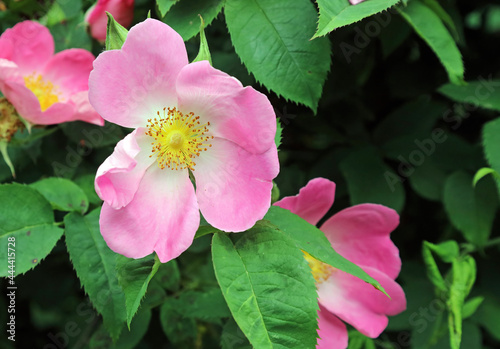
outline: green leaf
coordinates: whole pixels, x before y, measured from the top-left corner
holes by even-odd
[[[343,160],[339,165],[342,173],[347,182],[350,198],[351,205],[366,203],[375,203],[384,205],[392,208],[400,212],[404,206],[405,194],[402,184],[403,179],[392,171],[382,160],[375,148],[366,148],[352,153]]]
[[[95,191],[94,180],[95,182],[95,174],[88,174],[76,178],[74,181],[84,192],[90,204],[99,205],[102,203],[102,200],[100,199]]]
[[[309,40],[314,32],[314,25],[317,15],[313,4],[308,0],[295,0],[291,2],[287,0],[261,1],[255,0],[227,0],[225,8],[226,21],[235,50],[247,68],[255,77],[258,81],[271,90],[287,99],[306,105],[315,112],[330,65],[330,47],[328,39]]]
[[[113,341],[117,341],[127,316],[123,291],[119,284],[116,270],[117,254],[110,250],[100,233],[99,224],[100,207],[85,216],[75,213],[70,213],[64,217],[66,242],[70,258],[80,281],[95,308],[103,317],[104,326],[109,332]]]
[[[219,288],[212,288],[203,292],[191,291],[184,292],[178,299],[185,305],[181,313],[186,317],[196,319],[200,319],[217,323],[220,323],[220,318],[227,318],[231,315],[224,298]]]
[[[178,0],[156,0],[157,10],[158,8],[159,15],[161,18],[165,16],[166,14],[170,9]]]
[[[273,348],[315,348],[317,337],[317,312],[318,308],[316,288],[311,271],[302,253],[293,241],[278,229],[262,224],[258,224],[243,234],[232,234],[218,233],[214,235],[212,242],[212,254],[215,272],[223,294],[234,318],[253,346],[260,349]]]
[[[167,290],[174,292],[178,291],[180,284],[180,273],[176,259],[174,259],[166,263],[162,263],[159,267],[154,279],[161,287]]]
[[[207,40],[205,34],[204,30],[205,24],[203,18],[199,16],[201,21],[200,28],[200,46],[198,54],[194,60],[192,61],[195,62],[206,60],[212,65],[212,61],[210,52]]]
[[[280,121],[279,122],[279,118],[276,119],[277,125],[275,137],[275,143],[278,150],[278,152],[282,141],[282,135],[283,127]]]
[[[125,28],[114,19],[112,14],[106,12],[107,18],[108,16],[107,27],[105,46],[105,49],[108,50],[120,49],[125,41],[129,31]]]
[[[484,125],[483,130],[482,136],[484,153],[487,160],[492,169],[499,173],[500,173],[500,118],[498,118],[489,122]],[[497,187],[500,194],[500,180],[496,180]]]
[[[149,283],[157,271],[161,263],[155,254],[150,255],[140,259],[133,259],[122,256],[118,256],[116,264],[119,284],[122,288],[125,295],[125,302],[127,313],[127,325],[129,329],[133,318],[139,308],[141,301],[146,293]]]
[[[490,74],[486,79],[481,77],[476,81],[470,81],[464,86],[459,86],[449,83],[442,86],[438,89],[440,93],[457,102],[470,104],[482,108],[500,111],[500,80],[494,80]]]
[[[51,204],[54,209],[62,211],[85,213],[88,209],[89,205],[88,199],[82,189],[76,184],[69,179],[51,177],[37,181],[37,182],[30,184],[31,187],[39,191]]]
[[[450,220],[455,227],[461,231],[466,240],[478,246],[482,246],[487,242],[490,235],[493,223],[498,206],[498,195],[491,180],[487,178],[476,185],[475,189],[472,184],[474,178],[466,172],[458,171],[448,177],[445,183],[444,192],[444,206]]]
[[[479,181],[480,180],[484,177],[488,175],[488,174],[492,174],[492,175],[497,181],[500,180],[500,174],[494,170],[490,168],[486,168],[486,167],[478,170],[474,176],[473,181],[473,186],[475,187]]]
[[[264,219],[269,221],[278,228],[295,242],[298,248],[308,253],[313,257],[336,268],[359,278],[362,280],[371,284],[378,289],[385,293],[380,283],[371,277],[358,266],[343,257],[335,251],[323,232],[316,227],[290,211],[277,206],[271,206]]]
[[[466,256],[461,259],[454,260],[452,264],[452,283],[449,292],[449,298],[447,302],[449,311],[448,314],[448,324],[450,335],[450,343],[452,349],[459,349],[462,337],[462,311],[465,299],[469,293],[475,281],[476,275],[476,264],[474,259],[470,256]]]
[[[224,0],[206,0],[202,1],[196,0],[183,0],[177,2],[173,5],[162,19],[162,21],[170,26],[181,35],[185,42],[200,32],[199,19],[199,15],[201,15],[205,21],[206,25],[208,27],[221,11],[224,4]]]
[[[148,330],[152,315],[152,311],[146,308],[139,311],[131,324],[130,329],[123,332],[116,343],[113,343],[113,341],[102,325],[91,337],[89,343],[89,349],[133,349],[137,347]]]
[[[473,315],[479,307],[483,302],[485,298],[485,297],[481,296],[477,296],[472,298],[466,302],[465,303],[462,310],[462,315],[463,319],[465,319]]]
[[[4,203],[0,212],[0,243],[2,247],[0,251],[0,277],[6,277],[11,270],[15,270],[14,275],[22,274],[38,265],[42,259],[48,255],[62,235],[64,230],[55,225],[53,211],[48,201],[36,190],[24,185],[14,183],[0,185],[0,202]],[[14,268],[9,268],[9,261],[15,261]],[[15,253],[10,255],[10,260],[8,253]]]
[[[317,0],[320,15],[317,30],[313,38],[316,38],[327,34],[337,28],[357,22],[364,18],[386,10],[399,2],[401,0],[371,0],[363,2],[354,6],[350,4],[348,0]]]
[[[178,347],[192,348],[197,335],[196,323],[194,319],[185,317],[182,312],[184,305],[181,300],[169,296],[162,304],[160,310],[160,320],[163,331],[169,340],[175,344],[188,343],[190,344],[182,346],[178,345]]]
[[[435,53],[447,71],[450,80],[453,84],[464,85],[464,68],[461,54],[453,38],[437,14],[424,4],[416,0],[408,1],[408,5],[399,9],[400,14],[404,17],[417,33],[430,47]]]
[[[447,26],[451,33],[455,41],[457,42],[460,40],[460,36],[454,22],[453,21],[451,17],[443,8],[437,0],[423,0],[423,3],[428,7],[436,14],[437,14],[444,24]]]

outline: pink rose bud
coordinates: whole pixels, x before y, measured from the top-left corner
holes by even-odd
[[[98,0],[95,6],[91,7],[87,13],[85,20],[89,24],[92,37],[102,42],[106,40],[107,19],[106,12],[111,13],[116,21],[123,26],[127,28],[131,25],[133,18],[134,0]]]

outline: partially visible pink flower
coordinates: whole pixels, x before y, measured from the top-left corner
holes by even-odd
[[[94,6],[90,8],[85,17],[85,21],[90,25],[90,32],[92,36],[99,41],[104,42],[106,38],[107,26],[107,17],[106,12],[110,13],[118,23],[127,28],[131,25],[133,19],[134,9],[134,0],[98,0]]]
[[[352,5],[356,5],[360,3],[366,1],[364,0],[349,0]]]
[[[40,24],[30,21],[24,21],[5,31],[0,37],[0,90],[9,101],[16,109],[20,116],[32,124],[46,125],[78,120],[96,124],[103,125],[104,121],[91,106],[88,100],[88,80],[94,58],[90,52],[82,49],[70,49],[62,51],[54,55],[54,41],[48,29]]]
[[[95,61],[89,82],[90,102],[106,120],[135,130],[118,143],[113,153],[98,169],[95,182],[96,193],[104,200],[100,218],[101,233],[111,250],[132,258],[141,258],[155,251],[162,263],[178,256],[191,245],[200,220],[199,210],[212,226],[228,232],[246,231],[265,215],[270,206],[272,182],[280,170],[274,138],[276,131],[276,115],[267,97],[250,87],[245,87],[236,79],[214,68],[206,61],[188,64],[187,52],[182,37],[165,23],[149,18],[131,28],[121,49],[102,52]]]
[[[340,319],[352,325],[363,334],[372,338],[378,337],[388,324],[388,315],[395,315],[406,309],[406,300],[403,289],[394,281],[400,272],[401,262],[398,249],[390,239],[390,233],[399,225],[399,216],[395,211],[382,205],[370,204],[361,204],[342,210],[325,221],[320,228],[325,234],[334,249],[344,257],[359,266],[382,285],[391,298],[389,298],[369,284],[351,275],[327,265],[305,253],[315,279],[318,291],[319,311],[318,349],[343,349],[347,347],[348,337],[346,328]],[[286,197],[274,204],[289,210],[315,225],[327,213],[334,201],[335,183],[323,178],[312,179],[295,197]]]

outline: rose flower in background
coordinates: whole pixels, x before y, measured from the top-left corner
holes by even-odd
[[[343,210],[326,220],[320,228],[325,234],[335,251],[350,261],[358,265],[367,273],[381,284],[391,298],[376,289],[371,285],[349,274],[321,262],[306,253],[305,258],[309,262],[318,290],[319,312],[318,349],[342,349],[347,347],[348,337],[346,327],[341,320],[349,323],[364,335],[373,338],[378,337],[388,324],[388,315],[395,315],[405,310],[406,301],[403,289],[394,281],[400,272],[401,262],[397,248],[390,239],[390,233],[399,225],[399,216],[395,211],[382,205],[370,204],[361,204]],[[312,179],[295,197],[286,197],[274,204],[289,210],[315,225],[328,211],[333,204],[335,192],[335,183],[322,178]]]
[[[104,121],[91,106],[88,99],[88,80],[94,58],[91,53],[83,49],[70,49],[62,51],[54,55],[54,41],[48,29],[40,24],[32,21],[24,21],[5,31],[0,37],[0,90],[22,118],[31,124],[38,125],[47,125],[79,120],[103,126]]]
[[[162,263],[175,258],[190,246],[200,222],[200,210],[208,223],[219,229],[230,232],[239,232],[251,228],[270,208],[272,181],[280,170],[274,138],[276,131],[276,115],[267,97],[251,87],[245,87],[236,79],[210,66],[208,60],[189,64],[186,49],[182,37],[164,23],[151,18],[132,27],[122,48],[104,52],[96,58],[89,82],[90,102],[107,121],[135,130],[118,143],[113,153],[98,169],[95,182],[95,190],[104,202],[100,218],[101,233],[111,249],[130,258],[141,258],[155,251]],[[195,180],[196,190],[190,178]]]
[[[85,17],[85,21],[89,24],[91,36],[100,41],[104,42],[106,38],[107,26],[107,17],[106,12],[110,13],[118,23],[127,28],[131,25],[133,19],[134,7],[134,0],[98,0],[96,4],[90,8]]]

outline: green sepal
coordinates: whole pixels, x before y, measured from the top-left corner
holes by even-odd
[[[105,46],[105,50],[109,50],[120,49],[125,41],[128,34],[128,30],[118,23],[109,12],[106,12],[107,18],[108,16],[107,28]]]
[[[212,65],[212,61],[207,40],[204,32],[205,24],[203,19],[201,15],[199,15],[201,23],[200,26],[200,45],[198,54],[196,57],[192,62],[196,62],[206,60]]]

